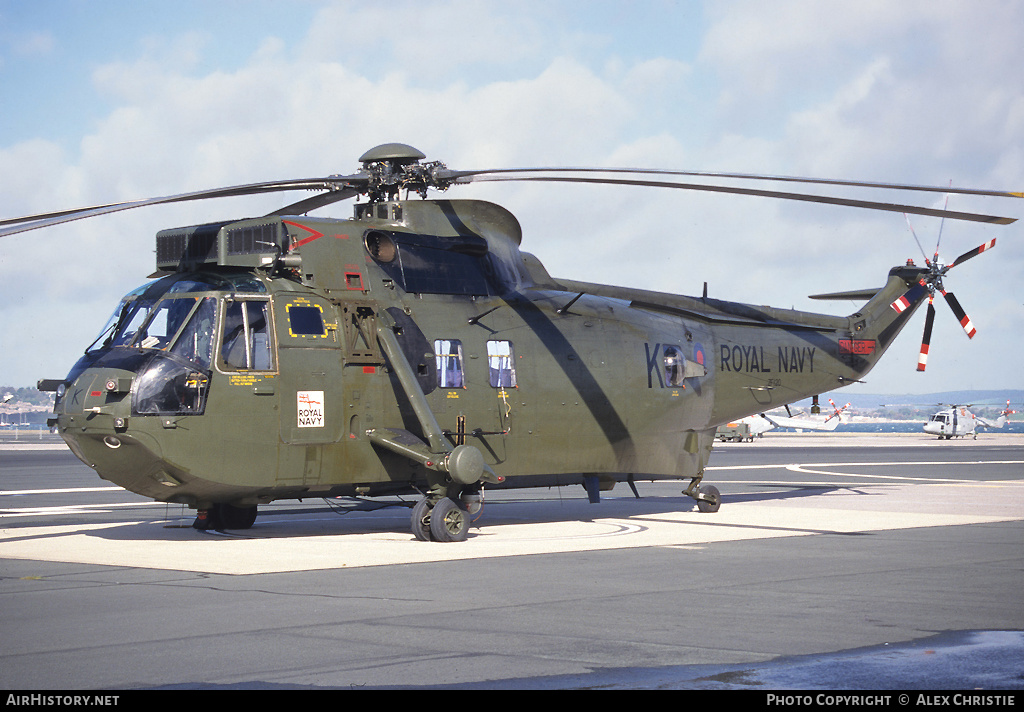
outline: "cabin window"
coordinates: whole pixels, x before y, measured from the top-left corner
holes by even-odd
[[[665,346],[663,350],[663,358],[665,382],[669,386],[675,387],[683,385],[685,378],[685,359],[679,349],[674,346]]]
[[[269,302],[265,300],[241,300],[227,299],[225,303],[223,337],[221,345],[221,365],[228,370],[271,370],[273,366],[270,338]]]
[[[496,341],[487,341],[487,351],[490,385],[497,388],[517,387],[513,347],[510,341]]]
[[[289,331],[291,336],[326,336],[326,329],[324,324],[322,307],[316,306],[302,306],[290,303],[286,308],[289,322]]]
[[[461,341],[439,339],[434,341],[434,349],[438,386],[444,388],[465,388],[462,348]]]

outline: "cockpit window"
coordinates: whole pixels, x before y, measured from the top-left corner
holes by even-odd
[[[98,344],[103,347],[129,346],[139,348],[166,349],[192,314],[200,298],[186,296],[179,298],[169,298],[154,302],[144,297],[129,301],[122,302],[122,308],[111,320],[101,336],[109,334],[105,340],[98,339],[90,350]]]
[[[146,327],[146,335],[165,338],[162,344],[150,343],[153,347],[164,348],[175,332],[171,330],[172,326],[180,327],[183,319],[192,308],[175,305],[186,311],[173,315],[169,313],[157,314],[151,319],[151,314],[162,298],[202,292],[263,293],[267,289],[260,279],[245,273],[223,275],[202,273],[174,274],[145,284],[128,293],[121,301],[97,338],[85,351],[90,352],[100,349],[121,346],[150,347],[142,345],[142,339],[135,339],[139,329],[148,322],[152,325]],[[167,304],[165,308],[170,310],[173,305]],[[172,321],[158,321],[170,317]],[[196,298],[190,301],[195,304]]]
[[[216,313],[216,298],[208,297],[199,301],[186,325],[179,333],[169,351],[199,365],[204,369],[209,369],[212,363],[213,347],[213,332]]]
[[[273,370],[273,364],[270,334],[269,301],[264,299],[250,300],[243,300],[225,299],[223,338],[221,346],[220,359],[221,366],[227,370]]]
[[[125,304],[115,331],[106,345],[113,346],[127,346],[133,341],[140,328],[148,319],[154,305],[152,301],[144,299],[138,299]]]
[[[199,301],[196,297],[164,298],[151,310],[148,317],[131,338],[129,345],[145,348],[167,349],[174,337],[182,327]]]

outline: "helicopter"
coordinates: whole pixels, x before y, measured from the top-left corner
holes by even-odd
[[[822,420],[800,415],[794,416],[788,405],[784,406],[788,416],[764,412],[746,417],[719,427],[716,434],[720,441],[743,441],[750,442],[764,433],[779,428],[791,428],[801,430],[809,430],[833,432],[841,422],[841,413],[850,406],[850,402],[839,408],[832,399],[828,400],[834,411]]]
[[[64,378],[40,380],[39,389],[55,391],[53,426],[76,455],[102,478],[145,497],[196,509],[196,529],[247,529],[255,523],[259,505],[282,499],[412,496],[410,528],[416,540],[462,542],[487,489],[583,485],[592,503],[618,483],[640,480],[681,480],[700,512],[718,512],[722,499],[716,486],[702,483],[718,425],[858,381],[869,372],[945,272],[935,264],[895,266],[880,288],[816,296],[865,302],[854,314],[837,316],[691,296],[553,278],[535,255],[522,249],[523,230],[513,213],[483,200],[428,198],[428,193],[480,181],[532,181],[707,191],[805,201],[1001,224],[1015,218],[712,183],[725,178],[1015,197],[1021,193],[791,177],[625,168],[530,168],[453,170],[406,144],[389,143],[368,150],[352,174],[256,183],[0,220],[0,236],[157,204],[297,190],[316,193],[263,216],[159,230],[156,235],[156,270],[147,282],[123,297],[104,328]],[[352,218],[309,217],[311,211],[355,197]],[[984,251],[979,248],[958,258],[957,265]]]
[[[971,404],[941,404],[949,407],[930,416],[928,420],[923,427],[924,432],[936,435],[940,439],[951,439],[955,437],[965,437],[969,435],[977,439],[977,428],[988,428],[1001,429],[1007,421],[1007,416],[1017,412],[1010,409],[1010,404],[1008,400],[1005,408],[996,420],[988,420],[969,411]]]

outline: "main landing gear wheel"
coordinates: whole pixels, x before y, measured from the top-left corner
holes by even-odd
[[[411,529],[416,539],[420,541],[432,541],[430,528],[431,510],[427,497],[422,497],[412,510],[411,517]]]
[[[719,491],[714,485],[703,485],[698,488],[698,493],[700,497],[697,502],[698,508],[700,512],[709,513],[717,512],[720,508],[721,500]]]
[[[193,528],[200,530],[217,530],[250,529],[256,520],[258,511],[256,505],[243,507],[221,503],[213,505],[209,510],[202,510],[197,513],[197,517],[193,524]]]
[[[219,509],[219,515],[224,529],[248,529],[252,527],[257,517],[257,506],[242,507],[226,504],[216,505]]]
[[[464,541],[467,537],[469,525],[469,514],[462,504],[446,496],[439,501],[434,506],[429,515],[429,529],[433,540],[441,542],[451,542]]]

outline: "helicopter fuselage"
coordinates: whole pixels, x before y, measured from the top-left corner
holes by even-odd
[[[876,296],[854,315],[838,317],[551,278],[533,255],[519,251],[520,229],[515,217],[499,206],[478,201],[421,200],[360,204],[353,220],[278,216],[163,231],[158,236],[158,279],[124,297],[110,323],[59,387],[53,421],[73,451],[102,477],[138,494],[203,510],[218,503],[247,508],[280,498],[383,495],[449,488],[557,486],[595,478],[604,489],[624,480],[676,478],[700,481],[718,425],[854,382],[870,370],[921,301],[898,313],[889,304],[919,278],[916,268],[895,268]]]
[[[976,424],[974,416],[964,407],[956,407],[933,414],[923,426],[924,432],[936,435],[941,439],[950,439],[954,437],[962,437],[971,435],[976,437]]]

